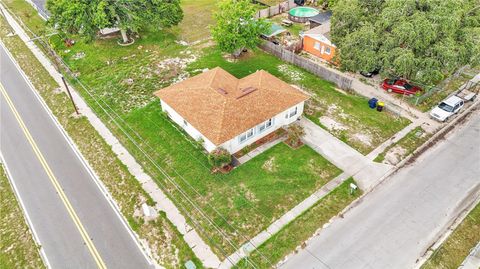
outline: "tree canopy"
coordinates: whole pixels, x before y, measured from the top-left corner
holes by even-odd
[[[469,63],[480,64],[480,3],[476,0],[336,0],[333,9],[331,38],[339,49],[337,56],[342,68],[351,71],[371,71],[377,68],[381,68],[384,74],[399,76],[419,82],[429,84],[440,80],[445,76],[451,73],[460,66]]]
[[[51,15],[49,21],[57,27],[68,33],[78,33],[92,39],[100,29],[117,27],[121,29],[124,42],[127,42],[126,31],[137,32],[143,28],[156,28],[169,27],[178,24],[183,18],[183,12],[180,6],[180,0],[47,0],[47,8]]]
[[[238,56],[244,48],[253,48],[257,46],[260,41],[259,36],[263,33],[267,32],[269,28],[269,24],[263,19],[256,19],[255,17],[256,11],[250,0],[224,0],[219,3],[219,10],[213,15],[216,20],[216,24],[212,29],[212,34],[214,39],[221,50]]]

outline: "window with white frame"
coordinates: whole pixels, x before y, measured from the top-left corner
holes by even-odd
[[[258,130],[259,134],[260,133],[269,128],[272,126],[273,126],[274,119],[272,118],[262,123],[257,126]]]
[[[238,136],[240,144],[241,143],[242,143],[249,139],[250,138],[254,135],[254,129],[256,128],[252,128]]]
[[[326,54],[330,55],[331,53],[331,48],[328,46],[326,46],[325,49],[325,54]]]
[[[314,49],[321,51],[320,50],[320,43],[319,42],[315,42],[314,45]]]
[[[298,109],[299,108],[295,107],[289,111],[289,118],[293,117],[294,116],[298,113]]]

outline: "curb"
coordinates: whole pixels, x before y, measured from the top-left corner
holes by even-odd
[[[377,183],[373,185],[369,188],[364,191],[364,194],[357,199],[362,199],[365,195],[371,192],[379,186],[386,181],[386,179],[396,173],[400,169],[412,163],[424,152],[429,148],[437,144],[438,141],[445,137],[446,134],[453,129],[453,126],[457,123],[466,119],[472,113],[479,108],[480,100],[478,100],[447,124],[441,127],[441,128],[419,147],[412,152],[411,154],[395,165],[392,169],[379,179]],[[354,201],[352,204],[356,202]]]
[[[413,269],[420,269],[423,265],[442,245],[456,229],[476,206],[476,205],[480,203],[480,185],[478,185],[474,187],[473,186],[472,190],[466,198],[462,201],[469,200],[467,204],[463,208],[455,218],[445,225],[440,233],[431,245],[426,249],[422,255],[416,262]],[[471,251],[465,258],[466,259],[470,255]],[[478,197],[473,197],[476,195]]]
[[[19,65],[17,61],[3,43],[0,40],[0,46],[3,47],[9,57],[17,68],[17,69],[26,82],[41,105],[57,127],[59,131],[76,156],[82,164],[93,181],[103,195],[105,199],[117,216],[129,235],[140,250],[142,254],[150,265],[160,267],[154,258],[148,245],[143,244],[142,240],[134,230],[130,226],[126,218],[122,213],[118,205],[104,184],[100,179],[88,161],[83,155],[73,140],[64,128],[40,95],[38,90],[35,87],[28,76],[24,72]],[[4,9],[2,4],[0,4],[0,8],[6,12],[10,12],[6,9]],[[7,18],[5,18],[8,24],[10,24]]]
[[[45,252],[38,235],[31,221],[25,206],[18,190],[15,183],[12,179],[11,174],[8,168],[3,156],[0,151],[0,164],[4,169],[5,175],[12,189],[12,191],[15,197],[22,212],[22,216],[25,222],[29,229],[29,233],[31,234],[41,258],[42,261],[47,269],[51,269],[52,268],[49,262]]]

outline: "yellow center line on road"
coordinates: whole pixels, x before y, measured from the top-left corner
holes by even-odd
[[[79,231],[82,237],[94,259],[99,269],[105,269],[107,268],[89,236],[87,232],[83,226],[66,195],[63,191],[59,183],[39,149],[36,143],[27,128],[21,117],[15,107],[13,103],[2,84],[0,82],[0,92],[4,97],[8,105],[15,117],[32,148],[35,154],[40,162],[53,185],[60,197],[75,225]]]

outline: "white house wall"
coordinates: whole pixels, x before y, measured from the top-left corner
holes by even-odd
[[[255,128],[255,134],[251,137],[245,141],[241,143],[238,136],[224,143],[220,146],[224,148],[233,154],[234,153],[262,138],[284,126],[288,125],[294,122],[303,114],[304,106],[304,101],[294,106],[293,106],[286,110],[280,113],[273,117],[274,121],[272,126],[258,135],[256,125]],[[288,113],[297,106],[297,114],[290,118],[285,118],[286,113]]]
[[[216,147],[216,145],[214,144],[204,136],[196,129],[189,123],[187,121],[187,125],[184,124],[184,118],[179,115],[176,111],[164,102],[161,99],[161,103],[162,111],[166,112],[169,116],[175,123],[183,128],[193,139],[198,141],[200,138],[203,139],[204,143],[203,144],[205,149],[209,152],[213,151]]]
[[[304,101],[280,113],[273,117],[273,125],[267,129],[260,133],[257,133],[257,126],[255,126],[255,131],[254,135],[245,141],[241,143],[238,136],[220,145],[232,154],[253,143],[259,139],[264,137],[269,134],[282,127],[290,124],[294,122],[303,114],[304,106]],[[184,124],[184,118],[179,115],[174,109],[161,100],[162,111],[166,112],[169,116],[175,123],[183,128],[193,139],[198,140],[202,138],[204,142],[203,144],[205,149],[209,152],[213,151],[217,146],[210,141],[189,123],[187,121],[187,125]],[[286,119],[285,115],[295,108],[297,106],[297,114],[294,116],[287,118]]]

